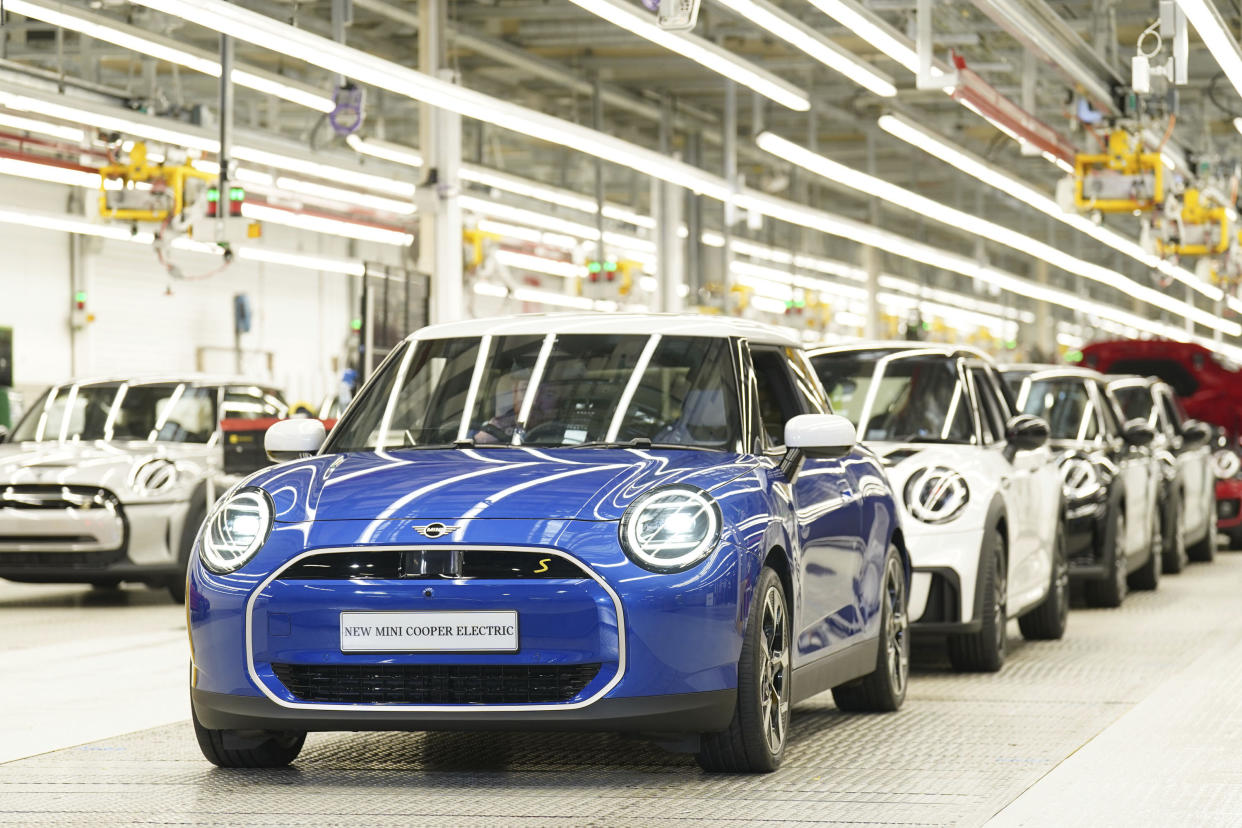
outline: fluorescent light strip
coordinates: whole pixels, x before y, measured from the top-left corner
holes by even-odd
[[[782,9],[764,0],[715,0],[720,4],[798,49],[857,84],[879,96],[890,97],[897,93],[891,78],[876,70],[865,61],[834,43]]]
[[[256,148],[241,145],[233,147],[232,155],[235,159],[339,182],[344,181],[359,187],[373,190],[408,199],[414,199],[415,185],[410,182],[302,159],[295,158]]]
[[[219,61],[201,51],[184,47],[152,35],[139,28],[59,2],[47,2],[43,0],[6,0],[5,7],[7,11],[35,19],[105,42],[218,78],[221,72]],[[281,80],[277,77],[256,71],[233,69],[232,80],[238,85],[324,113],[330,112],[336,107],[331,97]]]
[[[1182,10],[1225,75],[1238,93],[1242,96],[1242,51],[1219,12],[1210,0],[1177,0],[1177,4]]]
[[[508,267],[570,279],[583,278],[586,274],[584,268],[571,262],[547,258],[509,250],[496,250],[494,254],[496,261]]]
[[[505,299],[510,298],[520,301],[560,307],[607,312],[617,311],[618,307],[617,303],[605,300],[595,300],[585,297],[567,295],[521,287],[510,290],[503,286],[487,282],[475,282],[472,289],[475,294]]]
[[[593,214],[598,210],[595,198],[571,191],[546,185],[523,178],[473,165],[463,164],[458,172],[462,180],[521,196]],[[348,145],[360,153],[399,164],[419,168],[424,164],[420,153],[410,148],[375,139],[363,139],[351,134],[346,140]],[[656,225],[653,218],[624,207],[605,203],[603,210],[603,216],[651,230]]]
[[[275,186],[280,189],[313,197],[400,215],[411,215],[416,211],[413,201],[401,201],[339,188],[303,181],[282,176],[275,179]]]
[[[294,212],[248,202],[242,202],[242,216],[254,220],[292,227],[302,230],[321,233],[389,245],[406,247],[413,243],[413,234],[358,223]]]
[[[21,177],[45,182],[99,190],[101,181],[100,174],[62,167],[48,163],[42,163],[11,158],[0,158],[0,174]]]
[[[909,40],[899,35],[881,20],[877,18],[868,10],[855,3],[842,0],[808,0],[812,5],[844,26],[880,52],[886,55],[911,72],[917,74],[919,67],[918,55],[916,49],[910,45]]]
[[[1068,272],[1102,283],[1157,307],[1178,313],[1200,324],[1233,336],[1242,335],[1242,325],[1223,320],[1211,313],[1142,285],[1117,272],[1071,256],[1054,247],[1006,227],[950,207],[888,182],[831,160],[769,132],[763,132],[755,140],[761,149],[836,183],[854,189],[947,225],[1004,245],[1041,260]]]
[[[739,58],[716,44],[692,34],[665,30],[659,27],[653,14],[621,0],[570,0],[577,6],[611,23],[655,44],[689,59],[760,94],[776,103],[796,111],[809,111],[809,97],[806,91],[753,64]]]
[[[4,127],[48,136],[80,144],[86,138],[83,130],[75,127],[58,125],[39,120],[8,114],[0,113],[0,127]]]
[[[728,199],[730,190],[724,179],[653,150],[642,148],[616,137],[446,81],[300,29],[222,0],[134,0],[134,2],[181,18],[213,30],[308,63],[368,85],[497,126],[589,154],[687,188],[719,200]]]
[[[323,257],[291,253],[253,246],[234,247],[236,255],[239,259],[325,272],[333,272],[357,276],[365,275],[365,265],[361,262],[334,259]]]
[[[1147,252],[1136,242],[1109,228],[1096,224],[1087,217],[1064,211],[1054,199],[1022,180],[969,153],[909,118],[899,114],[886,114],[879,119],[878,125],[888,133],[936,157],[967,174],[1064,223],[1116,250],[1191,287],[1214,301],[1224,296],[1220,289],[1203,281],[1190,271]],[[1230,306],[1242,311],[1242,300],[1230,296]]]

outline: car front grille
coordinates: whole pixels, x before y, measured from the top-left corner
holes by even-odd
[[[277,677],[294,696],[302,701],[330,703],[459,705],[526,704],[565,703],[576,697],[599,672],[601,664],[539,665],[502,664],[476,665],[317,665],[277,663],[272,666]]]
[[[126,550],[122,548],[113,550],[77,552],[0,552],[0,569],[44,569],[89,570],[103,569],[126,559]],[[77,542],[70,539],[41,537],[33,540],[50,543],[55,542]],[[7,543],[10,538],[3,538]]]
[[[455,549],[451,547],[413,549],[355,549],[311,555],[288,567],[278,576],[281,581],[331,580],[417,579],[422,580],[457,579],[584,579],[590,577],[579,565],[565,558],[544,552],[500,549]]]
[[[46,485],[24,484],[22,485],[9,485],[0,487],[0,508],[24,510],[56,510],[65,509],[80,510],[107,509],[114,512],[119,511],[119,500],[108,490],[96,487],[71,485]]]

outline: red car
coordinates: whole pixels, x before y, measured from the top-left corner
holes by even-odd
[[[1242,442],[1242,368],[1202,345],[1164,340],[1123,340],[1092,344],[1083,349],[1082,364],[1108,374],[1133,374],[1158,377],[1173,389],[1188,416],[1225,429],[1227,447],[1220,450],[1237,452]],[[1216,482],[1217,529],[1229,537],[1233,548],[1242,547],[1242,479],[1233,474]],[[1216,468],[1230,468],[1217,457]]]

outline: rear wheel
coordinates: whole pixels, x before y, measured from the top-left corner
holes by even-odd
[[[905,698],[909,667],[909,620],[907,606],[907,588],[905,571],[900,554],[895,546],[890,546],[886,560],[884,581],[881,596],[881,626],[876,668],[873,672],[859,679],[832,689],[834,701],[840,710],[852,712],[891,712],[900,708]]]
[[[1069,570],[1063,526],[1058,528],[1055,541],[1048,594],[1039,606],[1019,618],[1019,627],[1025,639],[1032,640],[1058,640],[1063,637],[1066,629],[1069,611]]]
[[[723,732],[703,735],[697,761],[705,770],[724,772],[770,772],[776,770],[782,761],[790,719],[791,660],[790,617],[783,587],[775,571],[766,565],[762,570],[751,606],[738,667],[737,703],[730,727]]]
[[[1150,543],[1150,552],[1148,560],[1137,570],[1128,577],[1128,584],[1130,588],[1138,590],[1153,590],[1157,589],[1162,568],[1162,517],[1160,512],[1157,508],[1154,517],[1153,533]]]
[[[1185,544],[1184,527],[1180,498],[1175,492],[1168,495],[1170,501],[1162,527],[1162,554],[1163,572],[1168,575],[1182,572],[1188,560]]]
[[[1085,591],[1088,604],[1094,607],[1113,608],[1120,607],[1128,593],[1127,564],[1123,543],[1124,515],[1118,507],[1112,507],[1110,523],[1106,531],[1104,559],[1112,566],[1105,578],[1087,582]]]
[[[1230,548],[1234,550],[1242,549],[1242,528],[1238,528],[1230,531],[1228,534],[1230,541]]]
[[[947,638],[947,651],[951,663],[958,671],[979,672],[997,672],[1003,667],[1007,646],[1007,563],[1004,542],[998,528],[991,531],[987,540],[987,548],[982,556],[982,566],[978,576],[982,599],[980,628],[977,632],[951,635]]]
[[[280,767],[290,764],[298,755],[304,744],[306,733],[302,731],[234,730],[217,730],[203,727],[192,708],[192,720],[195,733],[201,751],[207,760],[221,768],[263,768]]]

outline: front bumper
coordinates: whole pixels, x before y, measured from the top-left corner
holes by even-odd
[[[265,698],[217,693],[191,688],[191,698],[195,714],[204,726],[212,729],[326,731],[400,730],[409,731],[515,730],[564,730],[659,733],[710,733],[727,729],[736,706],[736,689],[669,695],[603,699],[585,708],[531,712],[463,711],[440,711],[433,713],[395,713],[387,710],[367,709],[325,712],[290,709]]]
[[[277,725],[297,729],[426,729],[436,724],[478,727],[507,726],[530,720],[532,727],[584,726],[598,718],[602,729],[688,730],[677,725],[678,715],[703,708],[712,725],[732,707],[741,639],[743,581],[735,539],[727,532],[715,554],[689,573],[657,574],[635,566],[620,550],[615,521],[539,521],[494,519],[472,521],[450,542],[421,540],[411,527],[421,521],[395,520],[368,531],[369,521],[340,520],[276,525],[262,550],[238,572],[219,577],[195,563],[191,566],[189,604],[194,696],[208,712],[298,723]],[[281,577],[291,563],[307,556],[396,549],[482,549],[529,553],[533,559],[556,554],[577,563],[585,577],[301,580]],[[420,611],[514,610],[519,615],[517,652],[341,652],[340,613]],[[462,697],[462,686],[498,689],[493,668],[567,670],[599,665],[586,683],[554,699],[487,695]],[[427,692],[408,673],[431,674],[430,683],[441,683],[439,667],[453,679],[451,694]],[[285,681],[294,670],[304,675],[313,670],[328,677],[309,688]],[[399,692],[375,702],[374,687],[398,682]],[[366,694],[352,692],[343,675],[365,687]]]
[[[1242,528],[1242,480],[1235,479],[1217,480],[1215,489],[1216,499],[1217,527],[1220,531],[1228,533],[1235,532]]]

